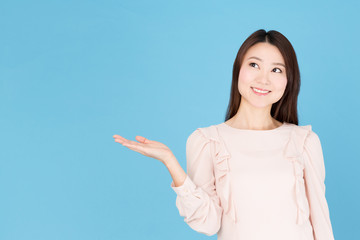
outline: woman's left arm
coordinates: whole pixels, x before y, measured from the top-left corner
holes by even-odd
[[[322,148],[320,140],[317,134],[311,130],[305,141],[304,146],[304,161],[305,165],[304,174],[305,187],[310,209],[310,220],[313,226],[314,238],[316,240],[333,240],[334,238],[327,201],[325,195],[325,167]]]

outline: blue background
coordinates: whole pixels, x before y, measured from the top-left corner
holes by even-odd
[[[138,135],[162,142],[170,147],[182,166],[186,169],[185,144],[188,135],[197,128],[223,122],[229,97],[233,62],[240,46],[250,34],[259,29],[279,31],[289,39],[296,51],[300,67],[302,82],[298,105],[300,125],[310,124],[321,140],[326,166],[326,192],[335,239],[352,239],[360,234],[358,218],[360,214],[359,199],[359,83],[359,22],[360,1],[233,1],[13,1],[1,0],[0,5],[0,223],[0,239],[68,239],[217,239],[193,231],[182,219],[175,205],[176,193],[169,187],[172,180],[166,168],[160,161],[142,155],[114,142],[112,135],[118,134],[132,140]]]

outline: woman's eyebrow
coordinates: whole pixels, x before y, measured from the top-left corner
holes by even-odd
[[[260,61],[264,61],[263,60],[257,57],[253,56],[251,58],[250,56],[247,60],[252,58],[256,59]],[[284,67],[286,66],[282,63],[273,63],[273,65],[280,65]]]

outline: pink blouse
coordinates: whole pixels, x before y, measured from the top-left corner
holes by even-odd
[[[171,187],[177,195],[176,203],[180,216],[184,217],[184,221],[194,230],[209,236],[217,234],[219,240],[330,240],[334,239],[329,213],[329,209],[325,196],[325,168],[322,149],[318,135],[311,130],[311,125],[301,126],[285,122],[280,127],[270,130],[248,130],[234,128],[224,123],[196,129],[188,138],[186,144],[187,176],[183,185],[176,187],[171,181]]]

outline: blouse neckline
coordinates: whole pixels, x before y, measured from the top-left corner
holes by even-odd
[[[245,129],[241,129],[233,127],[229,125],[224,122],[220,124],[219,125],[231,130],[234,131],[245,133],[271,133],[276,132],[282,129],[286,126],[289,124],[287,122],[283,122],[279,127],[273,129],[267,130],[259,130]]]

